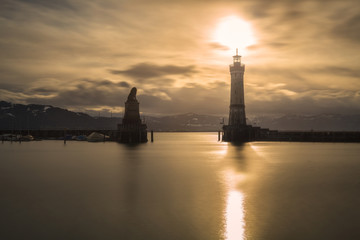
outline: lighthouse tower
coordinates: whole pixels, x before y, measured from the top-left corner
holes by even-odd
[[[231,83],[230,107],[229,122],[229,126],[245,126],[246,124],[245,110],[244,93],[244,77],[245,65],[241,63],[241,57],[238,53],[238,49],[236,49],[236,54],[233,58],[233,64],[230,65]]]
[[[230,101],[230,105],[229,120],[228,125],[223,126],[224,133],[223,137],[223,141],[234,142],[244,142],[249,140],[249,128],[246,124],[245,108],[244,95],[244,77],[245,65],[241,63],[241,57],[238,53],[238,49],[236,49],[236,54],[233,58],[233,64],[230,65],[231,82]]]

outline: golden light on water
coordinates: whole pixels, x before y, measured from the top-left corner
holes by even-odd
[[[218,43],[229,48],[229,51],[234,52],[234,49],[238,48],[240,52],[238,53],[243,56],[247,47],[252,45],[256,43],[256,40],[250,23],[245,21],[240,18],[236,16],[229,16],[220,20],[219,24],[218,24],[214,34],[213,40]]]
[[[265,156],[263,151],[262,147],[259,146],[255,144],[251,143],[250,142],[250,146],[258,156],[263,157]]]
[[[226,215],[226,239],[229,240],[241,240],[245,239],[244,237],[245,227],[244,212],[244,208],[243,204],[244,198],[242,193],[238,191],[230,191],[228,194],[227,200]]]
[[[244,195],[240,189],[241,185],[245,182],[246,178],[246,173],[244,172],[238,171],[232,167],[225,168],[220,177],[225,184],[227,191],[224,213],[224,233],[223,237],[227,240],[245,240],[245,218],[244,199]],[[225,157],[228,153],[229,144],[221,142],[217,147],[216,151],[211,152],[223,161]]]
[[[215,150],[211,152],[217,156],[217,157],[221,158],[225,156],[228,150],[228,146],[227,143],[223,142],[222,141],[221,145],[218,145],[216,149],[217,150]]]
[[[241,240],[245,239],[245,223],[244,196],[242,192],[238,190],[238,185],[245,180],[245,174],[238,173],[232,170],[225,171],[225,177],[228,187],[228,191],[226,200],[225,221],[225,236],[224,236],[226,240]]]

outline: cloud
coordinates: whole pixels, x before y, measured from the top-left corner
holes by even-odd
[[[120,81],[122,82],[117,83],[117,86],[127,88],[131,87],[130,86],[130,84],[124,81]]]
[[[110,73],[115,74],[125,75],[134,78],[158,78],[170,75],[183,75],[188,76],[196,72],[195,68],[196,67],[191,65],[187,66],[165,65],[160,66],[155,64],[144,62],[146,63],[140,63],[132,66],[128,69],[124,70],[109,70]]]
[[[209,45],[212,49],[221,50],[226,50],[224,51],[230,50],[230,48],[224,45],[222,45],[219,43],[215,42],[211,42]]]
[[[137,84],[135,85],[140,86],[147,89],[150,87],[162,87],[160,88],[169,87],[173,87],[176,82],[176,80],[169,78],[151,78],[147,79],[143,78],[137,78],[139,79],[134,79],[134,84]]]
[[[293,67],[285,66],[263,67],[256,67],[258,66],[251,67],[250,71],[255,72],[256,72],[263,75],[271,73],[276,74],[291,74],[291,73],[295,75],[300,73],[304,73],[305,76],[310,73],[315,74],[320,74],[343,77],[359,78],[360,76],[360,69],[351,67],[331,65],[324,65],[310,66],[304,65],[300,69]]]
[[[90,86],[94,88],[101,87],[115,88],[119,87],[124,88],[129,88],[131,85],[127,82],[126,81],[114,82],[109,80],[103,79],[105,80],[88,79],[86,78],[81,80],[80,79],[79,85],[85,84],[88,83],[92,85]]]
[[[123,81],[119,82],[115,82],[104,79],[90,79],[86,78],[84,79],[76,80],[64,87],[60,88],[61,81],[56,83],[60,85],[50,86],[44,85],[40,87],[34,87],[27,89],[22,89],[17,91],[7,90],[2,90],[3,99],[14,102],[29,103],[50,104],[55,106],[68,107],[75,107],[84,106],[88,107],[103,106],[108,106],[115,107],[120,105],[126,97],[129,91],[131,85],[127,82]]]
[[[23,88],[21,85],[9,83],[0,83],[0,89],[6,90],[14,92],[20,92],[24,89]]]
[[[354,42],[360,44],[360,14],[356,14],[345,21],[339,24],[335,25],[333,32],[335,37],[341,37],[343,38]]]
[[[18,1],[23,2],[29,4],[33,4],[45,7],[59,9],[63,10],[65,7],[65,9],[67,8],[72,9],[73,7],[73,3],[72,5],[71,1],[65,0],[50,0],[52,1],[44,0],[20,0]]]
[[[325,66],[321,67],[322,66],[318,67],[305,69],[305,71],[317,74],[320,74],[333,75],[341,77],[344,76],[342,77],[360,78],[360,69],[358,69],[342,66]]]
[[[195,87],[185,87],[171,90],[166,92],[171,96],[171,100],[165,101],[159,98],[145,94],[139,95],[140,107],[142,111],[149,115],[153,113],[158,113],[161,108],[163,114],[176,114],[180,113],[193,112],[205,114],[224,115],[228,114],[228,102],[227,104],[228,97],[224,98],[223,96],[228,92],[228,88],[217,88],[209,89],[202,86]]]
[[[265,85],[272,84],[285,83],[288,89],[295,92],[323,89],[351,90],[355,88],[360,88],[360,83],[358,80],[360,76],[360,69],[349,67],[343,67],[331,65],[327,65],[323,66],[319,65],[320,66],[307,66],[295,67],[289,66],[275,67],[267,67],[263,66],[261,67],[255,66],[248,69],[245,78],[245,84],[253,83]],[[262,82],[265,77],[266,83]]]
[[[311,114],[328,113],[351,114],[360,111],[360,107],[357,103],[360,99],[352,93],[348,96],[344,96],[343,93],[332,93],[337,95],[339,94],[344,97],[338,98],[339,97],[329,96],[325,97],[325,95],[329,93],[319,92],[313,92],[316,97],[307,95],[300,98],[290,98],[286,95],[280,96],[270,101],[265,101],[253,99],[251,101],[247,101],[246,110],[247,108],[247,113],[254,114],[282,114],[286,113],[297,114],[304,114],[302,113]]]
[[[58,90],[54,88],[48,87],[36,87],[29,89],[29,92],[37,94],[41,94],[46,95],[57,93]]]

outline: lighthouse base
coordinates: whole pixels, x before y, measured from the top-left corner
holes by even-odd
[[[222,140],[226,142],[245,142],[252,141],[251,132],[251,126],[245,125],[224,125],[223,128],[224,134]]]

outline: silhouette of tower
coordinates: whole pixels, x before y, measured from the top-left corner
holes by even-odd
[[[228,125],[224,125],[223,130],[224,130],[223,141],[234,142],[244,142],[249,140],[249,132],[248,127],[246,124],[245,108],[244,95],[244,77],[245,65],[241,63],[241,57],[238,53],[238,49],[236,49],[236,54],[233,58],[233,64],[229,65],[231,77],[230,103],[229,121]]]
[[[143,124],[140,117],[139,108],[139,103],[136,97],[137,90],[134,86],[131,90],[126,102],[125,103],[125,112],[124,117],[122,121],[122,124],[118,124],[117,138],[118,142],[127,143],[138,143],[147,142],[147,128],[146,124]]]
[[[244,77],[245,65],[241,63],[241,57],[238,53],[238,49],[236,49],[236,54],[233,58],[233,64],[229,66],[230,70],[231,78],[231,85],[230,106],[229,121],[229,125],[246,125],[245,109],[244,94]]]
[[[139,110],[139,103],[137,99],[136,98],[136,94],[137,90],[134,86],[134,88],[132,88],[127,100],[125,103],[125,113],[122,122],[125,125],[132,125],[141,124],[141,120]]]

